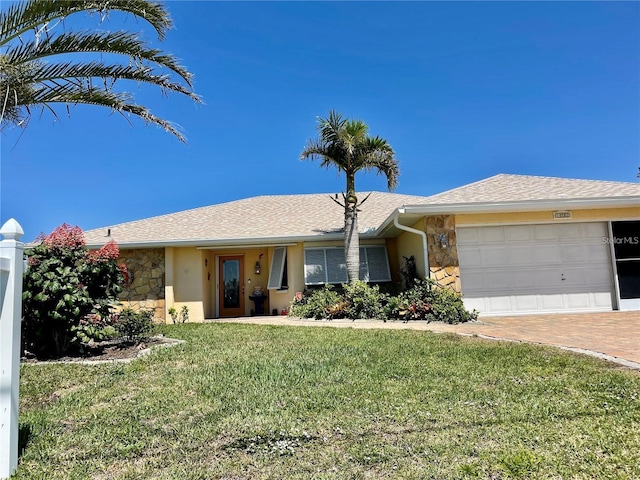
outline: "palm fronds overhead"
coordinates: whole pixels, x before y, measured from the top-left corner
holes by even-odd
[[[159,3],[147,0],[29,0],[11,5],[0,13],[0,130],[12,125],[26,126],[34,107],[48,108],[53,112],[52,103],[89,104],[107,107],[118,112],[133,114],[168,131],[184,142],[184,137],[171,123],[152,114],[145,106],[136,104],[131,93],[113,88],[119,80],[140,82],[157,86],[163,93],[177,92],[201,104],[201,98],[192,91],[192,74],[172,55],[153,48],[132,31],[99,32],[66,30],[64,25],[72,22],[66,18],[77,13],[96,13],[104,17],[111,11],[120,11],[143,19],[153,27],[159,38],[163,39],[172,22],[166,9]],[[100,54],[111,54],[106,62]]]

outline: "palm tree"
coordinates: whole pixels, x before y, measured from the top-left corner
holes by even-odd
[[[68,17],[80,12],[100,14],[103,19],[112,11],[119,11],[144,20],[154,28],[160,41],[173,24],[167,11],[161,4],[148,0],[27,0],[11,4],[0,13],[0,132],[9,125],[26,126],[34,107],[46,108],[56,115],[51,104],[62,103],[68,105],[87,104],[107,107],[122,114],[132,114],[163,128],[184,142],[184,138],[171,123],[154,115],[145,107],[134,103],[133,94],[113,88],[118,80],[129,80],[158,86],[164,94],[170,91],[181,93],[201,104],[201,99],[192,90],[191,73],[181,66],[174,56],[153,48],[134,33],[127,31],[104,32],[100,31],[68,31],[65,27]],[[102,54],[109,54],[109,61],[103,59]]]
[[[359,236],[357,218],[358,208],[366,199],[358,203],[355,187],[355,174],[362,170],[373,170],[386,176],[389,191],[395,189],[399,173],[398,163],[394,151],[387,141],[377,136],[371,137],[368,133],[368,126],[360,120],[343,119],[342,115],[332,110],[327,119],[319,118],[317,128],[320,137],[308,141],[300,156],[301,160],[321,160],[321,167],[335,167],[346,174],[346,193],[343,194],[345,217],[344,244],[348,278],[351,283],[358,281],[360,264],[359,253]]]

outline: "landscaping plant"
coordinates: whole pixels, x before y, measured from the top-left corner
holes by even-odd
[[[289,315],[296,317],[321,319],[346,318],[345,310],[348,305],[335,290],[332,285],[327,284],[322,289],[316,290],[300,299],[295,298],[292,303],[289,310]]]
[[[388,296],[380,292],[380,288],[376,285],[370,287],[365,281],[355,281],[357,282],[343,285],[343,293],[344,299],[348,306],[346,309],[346,317],[350,319],[369,319],[373,318],[386,320],[387,316],[386,305],[388,301]]]
[[[98,342],[108,340],[117,336],[117,331],[113,325],[111,316],[103,317],[97,314],[90,314],[80,320],[78,326],[72,326],[71,331],[76,335],[72,340],[73,343],[79,342],[83,344],[89,344],[93,342]]]
[[[130,308],[125,308],[114,316],[114,325],[118,333],[126,343],[137,345],[149,338],[154,330],[153,319],[153,312],[146,310],[135,311]]]
[[[477,320],[477,311],[469,312],[464,306],[461,295],[446,287],[441,286],[431,279],[414,278],[412,287],[396,296],[390,295],[380,291],[380,287],[376,285],[371,286],[362,281],[342,285],[339,293],[330,285],[325,285],[323,289],[313,291],[298,299],[293,300],[290,311],[291,316],[306,318],[325,319],[347,318],[352,319],[374,319],[383,320],[392,319],[408,321],[415,320],[440,321],[451,324],[460,323]]]
[[[168,312],[174,324],[181,323],[186,323],[189,318],[189,311],[186,305],[181,308],[180,313],[173,307],[169,308]]]
[[[88,250],[81,228],[64,224],[45,237],[40,237],[41,242],[28,252],[28,266],[24,276],[22,332],[25,349],[39,356],[61,356],[73,345],[91,337],[104,326],[90,329],[95,314],[102,321],[108,319],[126,274],[126,267],[117,263],[119,249],[116,243],[111,241],[98,250]]]
[[[415,279],[413,287],[398,295],[397,317],[407,321],[414,320],[440,321],[451,324],[461,323],[476,320],[478,315],[477,311],[469,312],[464,306],[461,295],[446,287],[441,286],[431,279]]]

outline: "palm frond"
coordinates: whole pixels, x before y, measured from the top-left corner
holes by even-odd
[[[152,114],[146,107],[131,103],[133,98],[131,94],[126,92],[116,92],[100,90],[89,90],[69,83],[48,86],[37,91],[25,106],[44,106],[53,103],[83,104],[107,107],[117,112],[125,112],[138,116],[148,123],[152,123],[161,127],[166,131],[173,134],[185,144],[186,140],[173,124]]]
[[[151,84],[159,87],[164,91],[172,91],[181,93],[200,103],[202,102],[200,97],[182,85],[172,81],[170,76],[166,74],[157,75],[151,67],[132,65],[106,65],[95,62],[85,63],[76,63],[68,62],[64,63],[46,64],[36,61],[34,66],[23,77],[24,82],[34,86],[51,82],[58,82],[62,81],[72,83],[79,86],[83,85],[88,89],[98,89],[111,90],[117,80],[128,80]]]
[[[346,171],[348,166],[348,165],[343,162],[346,157],[339,145],[328,143],[315,139],[310,139],[300,156],[300,160],[320,160],[320,167],[323,168],[337,167],[339,170]]]
[[[386,176],[389,190],[396,189],[399,173],[399,169],[395,157],[395,153],[387,141],[378,136],[373,137],[369,136],[369,127],[363,121],[343,119],[342,115],[332,110],[327,118],[318,118],[317,130],[319,134],[317,138],[308,140],[307,144],[300,157],[302,159],[321,160],[320,166],[328,168],[333,166],[346,173],[347,177],[347,190],[356,190],[353,185],[355,173],[360,170],[374,170],[378,173]]]
[[[101,14],[100,22],[112,11],[120,11],[143,19],[153,27],[161,40],[172,25],[168,12],[160,3],[148,0],[24,0],[12,4],[0,13],[0,131],[9,124],[24,126],[34,106],[48,108],[56,116],[49,103],[79,103],[105,106],[121,113],[129,113],[160,126],[184,142],[184,138],[171,123],[154,115],[145,107],[134,103],[132,94],[116,91],[114,85],[119,80],[142,82],[157,86],[165,93],[172,91],[185,95],[201,104],[201,98],[192,91],[192,75],[174,56],[152,48],[135,34],[127,31],[104,32],[56,30],[57,21],[79,12]],[[96,61],[70,61],[70,54],[114,54],[115,59],[108,62]],[[178,75],[187,85],[174,80],[173,75]],[[55,61],[62,56],[65,61]]]
[[[179,65],[177,60],[174,56],[162,53],[160,50],[148,48],[136,35],[125,31],[116,32],[68,32],[53,38],[46,38],[39,41],[29,41],[23,44],[13,46],[6,51],[5,55],[10,63],[15,64],[28,62],[51,56],[72,53],[114,53],[128,56],[139,62],[146,61],[160,65],[176,73],[191,86],[192,74],[183,67]]]
[[[29,0],[25,2],[12,3],[7,9],[0,13],[0,46],[29,31],[36,30],[41,26],[59,18],[63,18],[78,12],[96,12],[104,15],[110,11],[122,11],[143,19],[153,27],[161,40],[172,26],[172,22],[168,13],[162,4],[146,0]]]

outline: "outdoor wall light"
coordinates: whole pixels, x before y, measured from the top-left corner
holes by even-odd
[[[447,248],[449,245],[448,239],[447,235],[443,233],[438,235],[441,248]]]
[[[260,254],[258,260],[256,261],[254,269],[255,269],[255,274],[258,275],[261,273],[261,266],[260,261],[263,255],[264,254]]]

